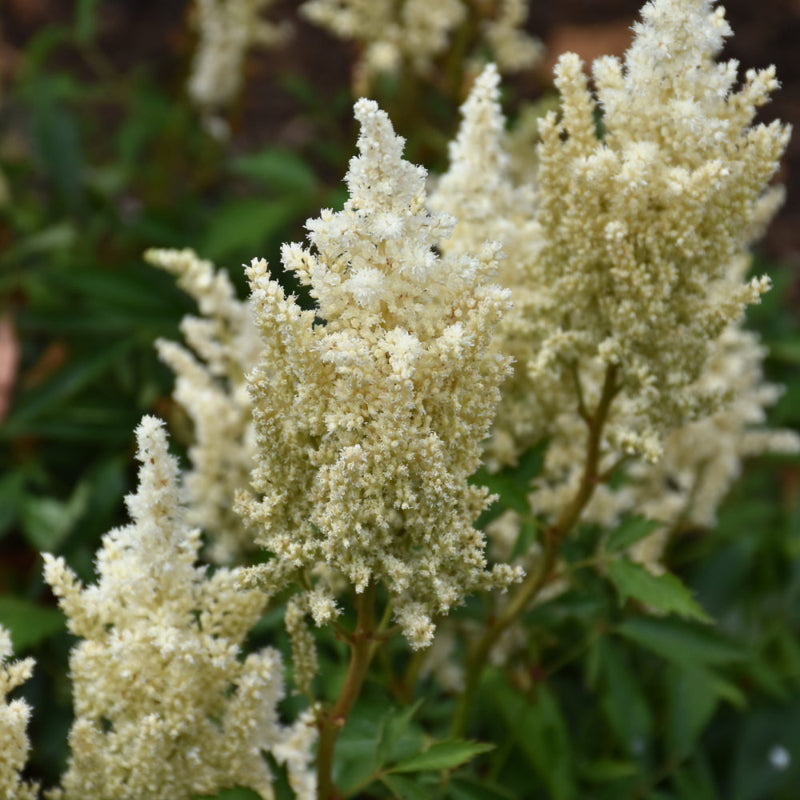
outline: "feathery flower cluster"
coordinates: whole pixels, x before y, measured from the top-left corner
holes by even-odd
[[[249,270],[253,305],[264,340],[263,356],[250,378],[258,445],[258,465],[252,476],[257,498],[242,498],[241,507],[262,544],[284,564],[300,568],[325,563],[342,573],[360,594],[370,583],[381,581],[389,588],[398,621],[414,647],[427,646],[433,633],[432,615],[445,613],[478,587],[507,586],[518,574],[505,566],[486,572],[482,536],[472,523],[487,503],[486,492],[466,482],[480,462],[480,443],[488,431],[499,397],[498,387],[508,369],[508,359],[487,351],[493,330],[508,304],[508,293],[487,281],[495,269],[496,247],[484,244],[477,255],[438,256],[432,248],[450,234],[451,219],[425,211],[425,170],[402,160],[403,140],[395,135],[388,118],[372,101],[360,100],[354,108],[362,129],[347,177],[350,196],[342,212],[325,211],[307,224],[315,253],[296,244],[284,246],[283,262],[310,291],[318,307],[305,312],[268,276],[266,263],[254,260]],[[318,596],[310,609],[318,625],[337,612],[334,603]]]
[[[716,508],[740,470],[742,458],[761,452],[796,452],[799,438],[788,432],[763,430],[764,409],[777,398],[777,388],[763,383],[760,365],[764,354],[755,337],[741,330],[741,300],[755,299],[765,282],[745,283],[747,245],[759,235],[779,204],[781,192],[765,188],[787,135],[779,125],[748,128],[756,107],[775,84],[770,72],[750,73],[741,92],[729,95],[731,65],[716,67],[710,62],[726,29],[719,11],[708,16],[708,2],[688,4],[708,23],[691,28],[700,41],[689,43],[659,2],[648,7],[626,62],[627,100],[608,103],[605,139],[598,140],[592,115],[594,106],[577,71],[565,83],[564,115],[560,124],[552,114],[544,122],[537,183],[518,185],[514,178],[526,172],[509,161],[496,71],[490,64],[480,76],[462,109],[463,123],[450,151],[451,165],[430,199],[431,206],[460,218],[451,238],[440,245],[444,253],[468,249],[485,238],[502,241],[505,257],[498,272],[501,283],[511,289],[515,308],[498,324],[496,347],[515,358],[514,374],[506,383],[486,455],[489,467],[512,463],[537,440],[549,439],[544,470],[530,499],[535,513],[556,516],[575,495],[584,466],[587,430],[579,405],[590,408],[600,394],[607,363],[617,364],[625,382],[614,400],[610,416],[611,436],[605,439],[599,470],[609,469],[625,450],[634,449],[658,463],[631,463],[623,490],[598,486],[584,518],[612,525],[623,512],[644,513],[672,530],[679,524],[711,524]],[[696,125],[720,132],[708,143],[697,135],[683,151],[664,121],[678,122],[652,96],[667,84],[670,98],[694,97]],[[653,74],[654,64],[642,59],[656,25],[663,41],[680,40],[674,65],[659,63],[658,87],[633,73]],[[632,228],[628,240],[637,258],[623,262],[598,244],[602,232],[621,223]],[[627,163],[638,145],[620,119],[636,118],[640,141],[659,143],[644,178]],[[705,84],[686,83],[687,59],[701,75],[717,76],[723,104],[705,99]],[[643,543],[637,555],[654,569],[664,533]],[[589,181],[586,170],[597,161],[616,163],[618,171]],[[619,321],[608,304],[608,297],[626,298]],[[717,399],[704,409],[690,408],[686,397]],[[736,184],[706,180],[711,172],[736,175]],[[638,79],[649,89],[650,106],[635,96]],[[584,193],[595,210],[585,214],[573,199]],[[649,325],[662,326],[660,342],[645,337]],[[597,74],[611,74],[620,65],[606,59]],[[681,192],[664,188],[677,175],[685,183]],[[659,291],[636,293],[661,280]],[[578,68],[575,59],[564,57],[569,69]],[[658,384],[659,392],[641,391]]]
[[[429,72],[433,60],[446,50],[454,32],[470,13],[475,13],[468,0],[440,0],[433,4],[423,0],[331,0],[307,0],[300,9],[308,18],[341,38],[356,41],[362,48],[361,58],[356,67],[356,87],[361,91],[366,91],[374,77],[382,73],[397,74],[404,65],[423,75]],[[493,13],[484,23],[483,34],[502,70],[513,71],[531,67],[541,56],[541,44],[524,32],[524,24],[527,14],[527,0],[495,0]]]
[[[711,0],[655,0],[645,6],[624,64],[611,57],[597,59],[592,67],[598,102],[591,95],[577,55],[565,53],[558,62],[556,83],[561,93],[561,115],[547,114],[540,127],[536,222],[540,227],[540,245],[530,266],[530,280],[549,294],[551,333],[541,344],[533,369],[534,377],[553,371],[572,383],[575,369],[592,360],[617,368],[621,388],[627,391],[634,417],[628,422],[609,426],[609,439],[624,451],[657,459],[664,434],[681,423],[717,408],[729,393],[697,383],[710,354],[708,345],[770,286],[765,276],[747,283],[730,280],[725,271],[751,244],[752,221],[787,141],[788,129],[779,123],[751,125],[757,109],[777,85],[772,68],[747,73],[742,87],[735,92],[736,63],[713,63],[729,30],[721,9],[713,10]],[[598,138],[597,112],[601,112],[602,138]]]
[[[233,100],[241,87],[245,59],[248,49],[254,45],[270,46],[280,41],[285,35],[285,29],[266,21],[263,16],[268,6],[272,5],[273,0],[195,0],[196,25],[198,33],[198,41],[189,82],[189,93],[194,102],[207,113],[216,112]]]
[[[30,706],[23,700],[19,699],[7,702],[6,698],[9,693],[31,677],[34,661],[30,658],[17,661],[9,661],[12,655],[12,645],[10,636],[7,630],[0,626],[0,796],[9,800],[32,800],[36,795],[36,788],[20,781],[20,773],[25,764],[30,747],[27,736],[26,729],[30,714]]]
[[[495,16],[484,23],[485,38],[491,50],[494,61],[501,70],[506,73],[520,71],[531,68],[542,59],[544,48],[540,41],[527,34],[525,30],[525,24],[528,14],[528,0],[497,0]]]
[[[50,793],[55,800],[75,800],[94,797],[164,800],[210,794],[234,785],[250,787],[266,799],[273,797],[270,772],[262,754],[293,735],[279,724],[276,706],[283,693],[281,657],[269,648],[239,660],[240,644],[262,612],[265,599],[262,592],[238,590],[238,572],[220,569],[208,579],[196,562],[200,533],[188,527],[180,495],[177,462],[168,454],[166,437],[161,421],[145,416],[138,429],[139,491],[126,499],[133,523],[107,533],[97,557],[98,584],[84,588],[62,560],[45,554],[45,575],[67,616],[70,630],[83,639],[73,650],[70,661],[76,718],[70,733],[71,760],[60,789]],[[308,756],[296,755],[288,765],[304,764]],[[298,785],[308,780],[301,774]]]
[[[202,317],[185,317],[180,326],[188,347],[162,340],[157,343],[159,355],[176,375],[174,398],[187,413],[194,427],[192,444],[188,453],[192,466],[183,476],[187,497],[186,519],[189,525],[203,529],[209,539],[208,556],[213,563],[227,564],[254,547],[253,537],[233,510],[235,492],[249,483],[249,475],[254,462],[255,445],[246,375],[257,361],[262,343],[248,304],[239,300],[226,272],[216,271],[210,262],[199,259],[192,251],[151,250],[145,255],[148,261],[176,276],[179,286],[197,302]]]
[[[542,317],[542,288],[527,281],[522,267],[536,251],[539,230],[534,220],[536,196],[533,186],[515,183],[511,176],[512,166],[504,145],[505,120],[499,103],[500,77],[496,67],[489,63],[478,78],[461,110],[463,119],[457,137],[449,144],[450,167],[438,182],[429,199],[429,206],[438,212],[451,214],[458,219],[451,236],[438,245],[444,253],[472,253],[486,240],[502,243],[502,256],[498,268],[498,283],[512,291],[513,308],[500,320],[492,346],[513,358],[513,372],[503,384],[501,399],[491,437],[486,448],[485,456],[490,467],[513,463],[518,455],[546,435],[561,405],[561,397],[550,389],[555,380],[543,375],[534,385],[529,375],[528,363],[535,355]]]

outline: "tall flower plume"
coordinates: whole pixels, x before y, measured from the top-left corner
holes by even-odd
[[[137,431],[138,457],[141,462],[138,491],[126,499],[133,523],[107,533],[97,557],[98,583],[84,588],[62,559],[45,554],[45,575],[68,618],[69,629],[81,639],[71,653],[70,670],[74,688],[75,721],[70,732],[71,761],[53,798],[68,800],[105,796],[135,800],[173,800],[218,792],[221,788],[242,785],[257,791],[264,799],[273,797],[271,774],[262,755],[293,735],[279,724],[276,706],[283,694],[282,663],[278,652],[268,648],[239,660],[243,640],[262,612],[264,597],[259,590],[239,591],[237,572],[223,569],[206,578],[204,569],[195,565],[199,543],[199,531],[188,528],[180,495],[177,461],[169,455],[162,422],[145,416]],[[298,764],[297,754],[288,765]]]
[[[516,575],[505,566],[486,571],[483,536],[472,524],[487,502],[486,491],[470,486],[467,479],[480,463],[480,443],[488,431],[499,397],[498,386],[508,371],[508,359],[488,351],[493,330],[508,305],[508,293],[489,281],[495,270],[496,246],[484,245],[478,253],[439,256],[433,248],[451,232],[452,219],[425,211],[425,170],[402,160],[403,140],[394,134],[388,118],[373,101],[359,100],[354,109],[361,126],[359,156],[352,158],[346,180],[351,194],[342,212],[323,211],[320,218],[307,222],[312,250],[296,244],[283,246],[283,263],[309,289],[317,308],[305,311],[268,276],[266,262],[254,261],[249,270],[254,310],[264,339],[263,357],[250,377],[259,455],[253,483],[256,496],[242,499],[241,507],[263,546],[277,555],[280,562],[302,568],[324,563],[344,575],[359,593],[373,582],[384,582],[393,600],[396,617],[414,647],[430,642],[433,614],[445,613],[477,587],[508,584]],[[333,604],[318,600],[310,606],[318,624],[335,613]]]

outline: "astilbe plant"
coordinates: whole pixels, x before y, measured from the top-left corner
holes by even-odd
[[[748,249],[776,207],[778,195],[767,187],[789,136],[786,125],[753,125],[755,112],[777,85],[772,69],[748,72],[736,91],[736,64],[714,61],[730,29],[709,0],[656,0],[646,5],[625,60],[598,59],[591,93],[577,55],[562,55],[555,72],[561,110],[543,117],[533,171],[506,147],[497,67],[486,67],[464,105],[462,127],[450,150],[451,166],[428,197],[425,170],[402,159],[404,142],[375,101],[360,99],[354,109],[362,131],[345,180],[350,194],[341,211],[324,210],[307,224],[309,246],[284,244],[281,261],[314,303],[310,309],[285,291],[261,258],[249,264],[250,298],[239,302],[227,277],[190,251],[150,251],[148,259],[176,275],[203,315],[183,323],[188,347],[162,341],[159,352],[177,376],[175,396],[195,427],[189,469],[181,474],[160,421],[147,416],[138,428],[139,490],[126,500],[133,522],[106,535],[97,557],[98,582],[84,588],[62,559],[45,555],[45,575],[79,640],[70,657],[76,716],[70,735],[71,759],[56,798],[185,798],[239,784],[272,798],[272,776],[262,753],[285,765],[297,797],[333,798],[336,741],[363,688],[376,653],[397,633],[423,654],[450,612],[476,591],[493,591],[491,617],[472,627],[466,657],[450,682],[462,688],[451,731],[463,734],[487,662],[500,663],[528,634],[520,622],[526,609],[570,587],[563,547],[583,521],[611,531],[627,514],[644,514],[653,524],[592,564],[639,601],[668,598],[656,610],[705,615],[662,561],[664,542],[685,524],[708,524],[747,454],[798,449],[794,434],[763,430],[764,410],[779,393],[761,377],[762,348],[742,326],[743,310],[769,288],[768,278],[745,279]],[[473,473],[488,481],[546,443],[542,469],[524,480],[522,503],[543,533],[514,566],[509,541],[519,540],[520,508],[490,526],[497,563],[488,563],[485,536],[475,523],[493,499]],[[270,648],[244,655],[244,640],[270,602],[281,600],[291,636],[295,685],[312,703],[290,727],[280,722],[277,705],[283,694],[282,658]],[[25,704],[5,704],[0,784],[10,798],[34,796],[17,776],[25,756]],[[344,682],[332,703],[316,695],[317,640],[305,618],[345,640],[350,655]],[[354,37],[366,5],[309,1],[305,12]],[[202,531],[218,564],[262,548],[260,563],[206,573],[197,563]],[[30,661],[7,664],[11,646],[0,636],[2,696],[30,675]],[[521,4],[506,3],[502,12],[516,26]],[[409,669],[440,669],[416,654]],[[443,5],[456,23],[461,3]]]

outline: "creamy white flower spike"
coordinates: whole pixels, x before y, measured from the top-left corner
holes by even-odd
[[[276,706],[284,694],[280,653],[268,648],[239,660],[241,643],[262,612],[265,596],[256,590],[240,591],[238,572],[220,569],[207,579],[204,568],[195,566],[200,534],[188,526],[180,494],[177,463],[169,454],[162,422],[146,416],[137,430],[138,457],[141,462],[138,492],[125,498],[133,523],[107,533],[97,557],[98,583],[84,588],[61,558],[45,555],[45,575],[67,617],[70,630],[82,639],[71,653],[70,669],[74,690],[75,720],[70,733],[71,760],[54,798],[68,800],[105,796],[133,800],[185,800],[236,785],[248,786],[267,800],[273,796],[271,775],[262,753],[294,735],[279,724]]]
[[[510,160],[505,148],[505,119],[500,106],[500,77],[496,67],[490,63],[477,79],[468,98],[461,108],[462,120],[457,137],[449,144],[450,167],[437,183],[429,199],[429,207],[441,213],[449,213],[458,220],[450,237],[439,244],[444,253],[469,253],[488,240],[502,244],[502,255],[498,269],[498,281],[512,292],[513,307],[499,322],[493,347],[514,359],[513,372],[502,386],[502,395],[491,437],[486,445],[485,456],[491,468],[514,463],[519,455],[550,432],[553,421],[565,402],[558,381],[546,374],[533,381],[529,374],[528,363],[536,352],[540,340],[549,332],[548,297],[541,287],[530,281],[523,266],[534,256],[539,245],[539,229],[535,222],[536,198],[533,186],[516,184],[512,179]]]
[[[346,180],[351,194],[342,212],[325,211],[307,224],[312,249],[285,245],[282,262],[308,287],[318,307],[306,312],[269,277],[265,262],[254,260],[249,270],[253,305],[265,344],[261,360],[250,378],[258,443],[258,465],[252,478],[257,497],[242,499],[242,511],[259,534],[258,541],[281,561],[301,568],[324,562],[345,576],[359,594],[371,583],[384,582],[393,598],[396,617],[414,647],[427,646],[433,634],[432,616],[444,614],[477,587],[508,585],[518,574],[503,566],[486,571],[483,536],[471,524],[486,504],[486,492],[466,482],[480,462],[480,442],[486,435],[499,398],[498,386],[508,371],[508,359],[488,351],[493,330],[508,305],[508,293],[488,281],[495,271],[496,246],[486,244],[476,254],[438,255],[434,247],[448,236],[454,220],[425,210],[425,170],[402,160],[403,140],[395,135],[387,116],[373,101],[359,100],[354,109],[361,126],[359,156],[352,158]],[[334,604],[323,596],[308,606],[320,622],[337,612]]]
[[[239,300],[226,272],[199,258],[190,250],[150,250],[145,255],[146,260],[174,275],[180,287],[197,302],[201,317],[187,316],[182,320],[181,329],[188,347],[164,340],[157,342],[159,355],[176,375],[174,398],[190,418],[193,428],[192,442],[188,451],[191,466],[182,477],[186,492],[186,519],[191,526],[201,528],[208,538],[207,557],[216,564],[229,564],[254,547],[252,534],[233,510],[235,492],[249,484],[249,474],[254,464],[255,442],[250,401],[245,376],[258,360],[261,342],[248,302]]]
[[[716,99],[705,101],[705,86],[686,85],[680,73],[728,74],[710,62],[725,26],[718,11],[684,36],[704,37],[697,56],[688,41],[677,47],[677,65],[648,63],[638,37],[626,60],[628,71],[643,70],[639,89],[612,96],[605,140],[598,140],[590,114],[594,102],[585,90],[567,86],[562,129],[552,116],[543,126],[550,137],[540,149],[546,183],[518,186],[514,177],[532,173],[508,157],[496,73],[490,65],[479,78],[462,110],[462,126],[450,149],[451,167],[438,183],[429,205],[459,218],[451,237],[440,245],[444,253],[467,249],[488,238],[501,241],[506,258],[500,262],[499,281],[511,289],[515,308],[500,322],[495,339],[499,351],[515,356],[515,375],[503,385],[503,396],[486,453],[490,467],[512,463],[537,440],[549,439],[545,465],[530,499],[537,514],[554,517],[574,498],[584,467],[587,427],[579,412],[578,385],[589,410],[600,394],[607,357],[629,351],[620,366],[634,371],[615,398],[610,415],[611,439],[605,439],[599,470],[610,469],[627,448],[660,459],[656,464],[630,462],[625,487],[615,491],[599,485],[583,518],[611,525],[624,513],[642,513],[664,523],[664,532],[683,525],[708,525],[748,454],[795,451],[799,443],[795,434],[764,429],[764,409],[776,399],[777,388],[764,383],[760,366],[765,354],[754,336],[743,331],[734,298],[746,293],[747,245],[759,236],[781,201],[781,191],[764,188],[769,170],[757,163],[760,145],[773,155],[772,167],[786,132],[778,126],[755,130],[717,122],[732,112]],[[629,328],[589,349],[589,322],[595,323],[622,273],[601,246],[589,270],[590,238],[598,214],[615,211],[617,218],[603,223],[603,234],[633,227],[641,263],[632,261],[626,285],[632,290],[652,272],[674,273],[675,287],[661,286],[662,300],[645,293],[628,301],[637,326],[675,324],[670,336],[649,345],[645,360],[680,359],[670,348],[688,343],[703,364],[646,399],[638,392],[643,354],[636,353]],[[641,180],[642,163],[655,157],[653,141],[665,150],[661,167],[674,176],[676,160],[704,165],[703,158],[726,156],[749,187],[730,199],[707,187],[704,201],[688,195],[672,198],[680,210],[666,210],[649,194],[655,179]],[[695,92],[714,136],[689,139],[690,149],[685,153],[666,129],[671,99]],[[606,189],[607,209],[599,209],[594,193],[602,191],[584,172],[596,160],[608,159],[619,167]],[[705,340],[679,302],[691,312],[705,302],[707,315],[727,313],[733,319],[716,334],[716,320]],[[751,72],[744,90],[727,98],[732,109],[761,96],[774,81]],[[689,408],[678,408],[673,395],[723,399],[693,422]],[[666,537],[662,533],[645,542],[635,555],[656,571]],[[648,8],[638,36],[651,41],[651,25],[666,21],[659,8]],[[693,274],[695,258],[675,255],[675,239],[698,250],[697,266],[707,274]],[[715,224],[729,202],[741,229]],[[589,214],[578,208],[569,192],[588,195]],[[555,240],[566,271],[555,278]],[[692,209],[709,216],[698,230],[693,229]],[[550,217],[537,209],[537,201],[566,215]],[[754,107],[747,116],[737,111],[738,124],[749,124]],[[661,86],[670,89],[660,101],[652,96]],[[651,86],[645,73],[655,69],[659,77]],[[621,154],[613,149],[615,138],[626,143]],[[581,311],[581,302],[593,309],[594,317]],[[573,69],[572,80],[582,86],[582,77]],[[559,239],[563,226],[569,226],[570,236]],[[611,70],[615,62],[604,60],[601,69]],[[695,17],[703,4],[693,3]]]
[[[207,111],[217,111],[233,100],[241,87],[244,71],[244,62],[248,49],[255,45],[272,46],[286,35],[285,29],[266,21],[263,14],[275,0],[195,0],[194,8],[198,35],[198,41],[189,82],[189,95],[198,106]]]
[[[766,276],[742,283],[725,280],[728,267],[751,243],[751,222],[788,139],[788,128],[779,123],[752,125],[754,114],[777,85],[773,69],[747,72],[743,86],[735,92],[736,64],[712,61],[730,31],[721,11],[708,0],[655,0],[645,6],[624,64],[609,56],[593,63],[597,102],[590,93],[577,55],[562,55],[555,72],[561,96],[561,114],[548,113],[540,127],[537,222],[541,228],[541,242],[530,276],[552,297],[552,331],[531,368],[536,376],[547,370],[568,375],[577,363],[596,358],[606,365],[617,365],[622,386],[634,401],[639,420],[635,426],[610,426],[609,437],[624,449],[654,459],[660,454],[662,435],[675,426],[720,406],[725,394],[696,384],[709,357],[708,345],[770,286]],[[603,136],[598,139],[598,112]]]
[[[30,745],[26,730],[31,710],[27,702],[21,699],[6,701],[7,695],[31,677],[33,671],[34,661],[30,658],[11,662],[12,646],[9,632],[0,625],[0,797],[10,800],[34,800],[37,793],[36,787],[23,782],[20,777],[30,750]]]
[[[372,80],[379,74],[396,74],[406,67],[423,76],[430,71],[433,60],[447,49],[458,27],[477,11],[472,4],[463,0],[438,0],[434,3],[421,0],[305,0],[300,11],[311,20],[340,38],[356,41],[363,51],[355,70],[355,86],[360,91],[367,91]],[[529,68],[540,59],[542,51],[541,44],[525,32],[524,25],[527,15],[527,0],[493,0],[483,4],[483,35],[501,69],[508,72]]]

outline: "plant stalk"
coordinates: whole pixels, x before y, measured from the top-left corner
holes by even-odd
[[[332,772],[335,746],[338,736],[346,721],[360,693],[369,669],[377,644],[375,618],[375,584],[370,584],[356,599],[357,621],[353,632],[349,639],[350,659],[347,675],[341,691],[333,707],[322,710],[318,718],[319,736],[317,756],[317,800],[338,800],[340,797],[333,782]]]
[[[457,738],[463,736],[467,722],[468,713],[489,654],[492,647],[507,628],[520,617],[538,594],[552,579],[564,539],[577,524],[601,477],[599,470],[602,433],[614,399],[619,389],[616,383],[617,369],[616,365],[609,365],[606,371],[602,393],[594,413],[586,418],[588,433],[583,473],[575,495],[556,520],[545,532],[542,558],[537,568],[528,574],[496,619],[489,624],[468,658],[464,691],[461,696],[452,725],[452,737]]]

